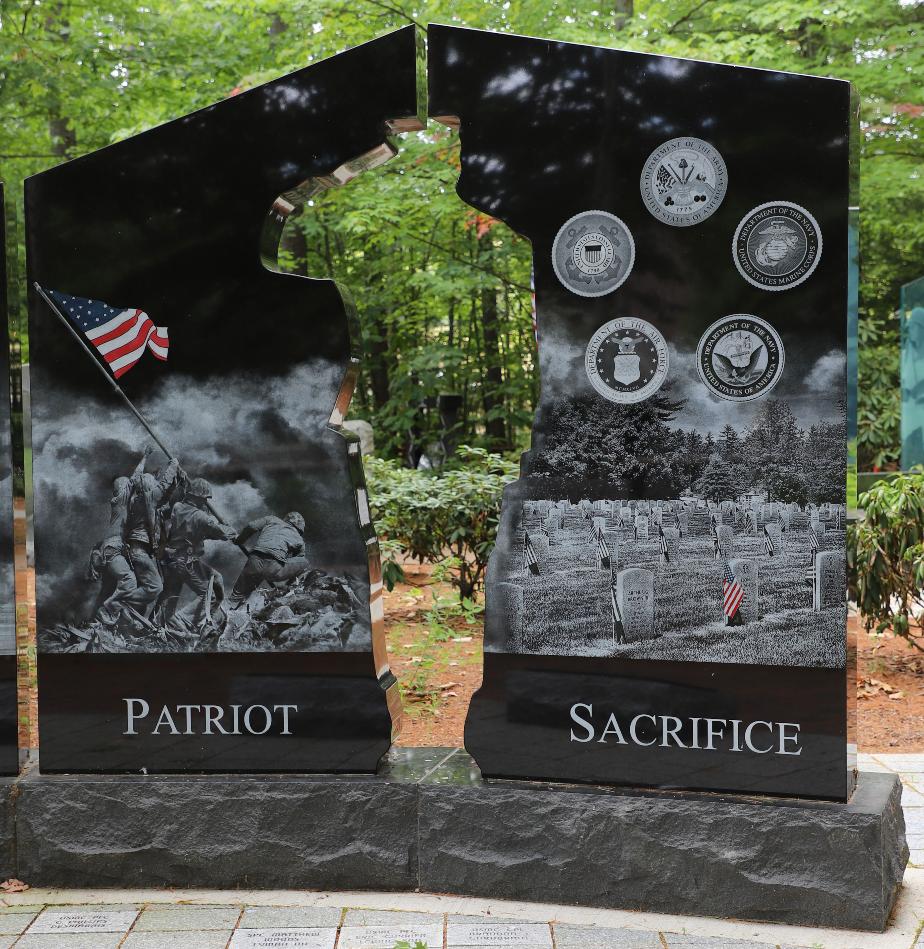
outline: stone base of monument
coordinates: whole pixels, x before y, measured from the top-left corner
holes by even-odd
[[[408,890],[871,930],[884,930],[908,859],[898,779],[895,775],[863,773],[849,804],[774,798],[482,781],[471,759],[458,749],[396,749],[377,777],[42,775],[33,772],[3,782],[0,815],[0,876],[14,876],[35,886],[261,888]]]

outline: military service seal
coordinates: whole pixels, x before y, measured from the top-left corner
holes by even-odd
[[[594,389],[608,400],[619,403],[640,402],[654,394],[662,385],[668,372],[669,360],[667,345],[663,336],[653,325],[644,320],[635,318],[617,318],[606,323],[598,329],[589,342],[585,356],[585,370]]]
[[[587,297],[598,297],[614,291],[626,280],[634,264],[635,244],[629,229],[621,219],[605,211],[591,210],[574,215],[561,227],[553,243],[552,262],[556,274],[563,285],[576,294]]]
[[[697,347],[697,368],[704,385],[721,398],[737,401],[749,401],[765,395],[776,385],[782,374],[785,358],[782,342],[776,330],[759,317],[749,314],[731,314],[713,323],[702,336]]]
[[[640,185],[642,200],[652,215],[670,225],[679,227],[695,225],[710,217],[721,204],[727,189],[727,170],[723,158],[715,148],[704,140],[693,137],[680,137],[666,141],[651,153],[642,170]]]
[[[733,257],[738,270],[747,281],[758,288],[770,291],[778,291],[792,288],[807,280],[819,263],[822,251],[822,236],[817,220],[804,208],[788,201],[776,201],[763,204],[749,212],[738,225],[732,243]]]

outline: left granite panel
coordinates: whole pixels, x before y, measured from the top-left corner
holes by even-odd
[[[389,133],[418,127],[417,35],[408,27],[27,179],[25,195],[29,278],[41,767],[46,772],[370,773],[390,744],[398,700],[384,645],[380,559],[368,506],[357,438],[343,428],[361,357],[354,307],[334,282],[280,271],[278,245],[290,217],[396,153]]]

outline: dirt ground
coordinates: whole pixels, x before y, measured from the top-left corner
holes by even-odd
[[[924,752],[924,652],[913,649],[902,640],[890,635],[877,639],[867,635],[858,621],[852,617],[858,628],[858,662],[857,721],[859,750],[866,752]]]

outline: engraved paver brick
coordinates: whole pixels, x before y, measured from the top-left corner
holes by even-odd
[[[657,932],[644,932],[635,930],[555,924],[554,929],[557,949],[664,949]]]
[[[241,913],[241,906],[155,906],[144,910],[135,925],[134,931],[156,931],[161,932],[197,930],[230,930],[234,928]]]
[[[413,925],[443,925],[443,914],[437,914],[392,910],[352,909],[347,910],[343,926],[396,926],[401,927]]]
[[[239,924],[239,928],[284,928],[315,927],[338,927],[342,916],[342,909],[338,907],[289,907],[255,906],[246,908]]]

